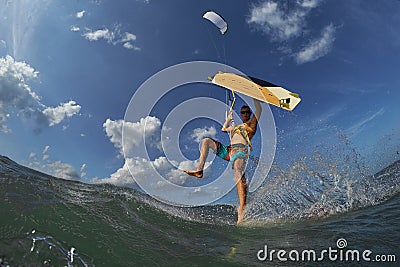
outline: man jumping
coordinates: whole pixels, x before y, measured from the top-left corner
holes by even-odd
[[[243,211],[246,204],[247,190],[246,180],[244,174],[247,158],[248,160],[248,146],[252,151],[252,146],[250,141],[256,132],[257,126],[262,110],[260,102],[254,99],[254,103],[256,108],[255,112],[253,116],[249,106],[242,106],[240,113],[243,123],[236,126],[231,126],[232,116],[232,109],[228,114],[227,118],[221,129],[224,132],[229,132],[231,141],[229,146],[226,146],[219,142],[211,138],[204,138],[201,146],[198,167],[194,170],[184,170],[186,174],[199,178],[203,178],[203,171],[206,159],[211,148],[217,156],[232,163],[234,174],[234,178],[237,187],[239,202],[238,215],[237,224],[241,223],[243,219]]]

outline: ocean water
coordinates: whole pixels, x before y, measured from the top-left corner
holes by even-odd
[[[91,185],[55,178],[19,165],[6,157],[0,157],[0,266],[305,266],[330,266],[340,264],[360,266],[398,266],[400,261],[400,161],[395,162],[373,175],[365,175],[358,167],[350,168],[320,160],[318,167],[309,164],[319,160],[317,155],[313,160],[300,159],[285,170],[274,166],[263,186],[250,196],[245,213],[245,224],[236,227],[236,207],[225,205],[191,208],[180,208],[166,205],[132,189],[106,185]]]

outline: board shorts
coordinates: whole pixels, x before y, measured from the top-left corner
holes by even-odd
[[[234,144],[227,146],[226,146],[219,142],[214,140],[216,142],[217,148],[216,155],[221,158],[223,159],[231,162],[233,168],[233,163],[234,163],[236,159],[240,158],[244,160],[246,163],[248,156],[248,150],[247,145],[241,144]]]

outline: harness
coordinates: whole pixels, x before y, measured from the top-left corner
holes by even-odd
[[[235,127],[232,132],[232,135],[238,133],[236,134],[240,134],[247,142],[250,148],[250,152],[251,151],[253,150],[252,145],[249,138],[248,133],[245,126],[243,125],[239,125]]]
[[[231,133],[231,137],[235,134],[237,133],[241,135],[247,142],[250,148],[250,152],[251,151],[253,150],[251,142],[246,129],[245,126],[241,125],[239,125],[235,127]],[[232,100],[229,96],[229,100],[231,101],[231,105],[230,110],[232,110],[235,103],[236,98],[235,95],[234,90],[231,90],[232,95],[233,99]],[[232,120],[232,126],[234,126],[234,122]]]

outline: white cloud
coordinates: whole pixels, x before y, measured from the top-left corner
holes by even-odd
[[[82,165],[80,169],[81,173],[82,172],[86,169],[87,165],[86,164],[82,164]]]
[[[128,49],[134,49],[135,48],[134,45],[133,45],[129,42],[127,42],[123,44],[123,48],[124,47]]]
[[[1,132],[6,134],[11,133],[11,129],[10,129],[4,124],[7,119],[9,118],[9,114],[0,114],[0,132]]]
[[[39,161],[35,160],[33,162],[29,162],[28,165],[28,167],[32,168],[36,168],[40,169],[40,165],[41,163]]]
[[[83,11],[78,12],[75,14],[76,18],[83,18],[84,15],[86,11],[82,10]]]
[[[136,40],[136,35],[133,34],[128,32],[125,32],[123,36],[122,37],[119,42],[123,42],[134,41]]]
[[[161,157],[157,158],[153,161],[144,158],[136,157],[134,158],[127,158],[123,166],[114,173],[108,178],[100,179],[92,179],[91,181],[95,183],[109,183],[120,186],[135,186],[136,184],[134,177],[149,177],[150,175],[154,175],[154,169],[167,181],[180,185],[184,185],[187,181],[193,179],[193,177],[189,176],[181,170],[188,169],[195,169],[198,163],[194,161],[186,161],[179,163],[177,169],[172,165],[178,163],[174,162],[172,163],[165,157]],[[210,162],[206,162],[205,167],[206,168],[212,163]],[[161,187],[165,185],[165,182],[157,185]],[[206,173],[210,170],[206,169]],[[129,170],[130,167],[131,173]]]
[[[187,182],[187,179],[192,179],[192,177],[187,175],[186,173],[182,172],[182,170],[193,170],[197,168],[198,163],[197,161],[193,161],[187,160],[188,161],[183,161],[179,163],[177,168],[171,168],[167,173],[166,177],[173,183],[182,185]],[[204,167],[204,175],[207,176],[211,170],[209,167],[211,165],[212,161],[206,161]]]
[[[194,161],[185,161],[178,164],[177,162],[171,162],[165,157],[160,157],[150,162],[153,166],[162,177],[167,180],[173,183],[180,185],[184,185],[184,184],[187,180],[188,179],[193,179],[181,170],[188,169],[194,169],[197,167],[197,163]],[[175,165],[179,166],[176,168],[173,166]],[[209,163],[207,163],[208,167]],[[188,168],[183,168],[186,167]]]
[[[70,27],[70,30],[74,32],[76,32],[80,31],[80,27],[78,26],[73,25],[73,26]]]
[[[140,178],[153,176],[158,174],[164,178],[156,183],[157,190],[164,190],[164,186],[167,186],[168,181],[177,185],[190,186],[198,180],[181,171],[187,169],[196,169],[198,162],[187,160],[181,162],[171,161],[164,156],[160,156],[152,160],[145,156],[140,156],[130,157],[129,153],[125,153],[125,158],[124,165],[113,173],[107,178],[97,178],[87,179],[88,182],[97,183],[109,183],[120,186],[138,187],[134,177],[140,177]],[[122,127],[125,126],[124,133],[125,151],[129,145],[131,150],[137,149],[138,145],[143,141],[144,130],[146,133],[146,145],[154,144],[161,152],[161,142],[160,138],[161,128],[161,121],[155,117],[148,116],[136,122],[129,122],[124,125],[123,120],[115,120],[108,119],[104,122],[103,127],[107,136],[122,155]],[[193,138],[200,138],[206,131],[211,136],[215,135],[216,130],[211,127],[210,128],[198,129],[199,131],[193,134]],[[205,167],[205,176],[211,171],[210,166],[212,162],[206,162]],[[202,192],[200,188],[194,188],[194,192],[204,194],[209,192]],[[162,129],[167,131],[170,129]],[[164,142],[164,150],[166,145]],[[139,153],[136,150],[135,154]]]
[[[191,177],[181,171],[185,169],[194,169],[198,166],[196,161],[170,162],[166,157],[161,156],[152,160],[142,157],[129,157],[129,150],[132,151],[139,146],[143,139],[144,132],[147,135],[145,141],[147,145],[152,145],[160,150],[162,149],[160,137],[161,137],[161,122],[157,117],[148,116],[140,119],[138,122],[127,122],[124,124],[123,120],[115,120],[107,119],[103,126],[107,136],[117,149],[118,148],[121,155],[123,154],[122,147],[122,127],[125,127],[124,132],[124,142],[125,164],[108,178],[100,179],[93,179],[93,182],[110,183],[123,186],[131,186],[135,184],[133,176],[138,177],[146,177],[150,175],[154,175],[154,168],[165,179],[176,184],[182,185]],[[207,133],[213,137],[216,133],[215,128],[211,127],[210,128],[200,129],[193,134],[192,138],[198,138]],[[212,162],[206,162],[205,167],[207,168]],[[129,171],[128,166],[131,168],[132,174]]]
[[[306,20],[311,11],[317,7],[323,0],[301,0],[285,2],[268,0],[252,6],[250,10],[250,15],[247,22],[258,30],[268,35],[272,40],[284,43],[284,47],[279,48],[281,52],[288,54],[299,64],[315,61],[329,53],[332,49],[335,38],[335,27],[331,24],[324,28],[320,37],[313,40],[300,51],[296,53],[292,53],[293,49],[287,46],[287,42],[295,38],[305,35],[310,32],[306,29],[307,24]]]
[[[295,2],[293,7],[290,8],[290,11],[286,11],[284,6],[280,2],[268,1],[253,6],[250,11],[250,16],[247,21],[249,24],[254,25],[256,29],[268,34],[273,40],[284,41],[300,35],[306,23],[305,20],[311,9],[315,8],[319,4],[320,0],[300,0]]]
[[[69,118],[79,113],[81,106],[76,104],[76,102],[71,100],[72,101],[70,101],[66,103],[62,103],[57,107],[47,107],[47,108],[43,110],[43,113],[47,118],[49,122],[49,126],[52,126],[58,124],[64,120],[65,118]]]
[[[335,38],[334,33],[335,35],[335,27],[331,24],[324,28],[322,32],[321,37],[315,40],[310,43],[303,49],[295,55],[295,59],[298,64],[301,64],[309,62],[314,61],[324,56],[330,52],[332,48]]]
[[[32,120],[38,124],[44,124],[51,126],[56,124],[66,117],[70,117],[77,113],[67,111],[67,109],[64,117],[55,119],[53,112],[66,108],[73,108],[74,111],[78,106],[72,106],[73,101],[61,105],[61,108],[49,108],[42,104],[40,98],[31,88],[28,82],[38,77],[39,72],[26,63],[15,61],[13,57],[8,55],[5,57],[0,59],[0,131],[5,132],[11,132],[5,124],[6,120],[15,112],[19,115],[23,115],[24,117]]]
[[[214,140],[217,133],[215,127],[211,126],[212,127],[198,128],[194,129],[192,135],[191,133],[191,138],[195,139],[193,140],[199,143],[206,137],[214,138]]]
[[[51,146],[46,145],[48,146],[45,146],[42,152],[42,156],[43,154],[42,159],[43,161],[47,160],[49,157],[49,155],[45,153],[49,152],[48,151],[50,147]]]
[[[318,6],[318,4],[322,1],[320,0],[302,0],[304,1],[300,1],[299,3],[302,7],[309,8],[314,8]]]
[[[82,164],[81,168],[80,169],[81,175],[80,173],[80,178],[86,177],[87,173],[85,171],[87,167],[87,165],[86,164]]]
[[[136,183],[133,177],[130,173],[128,166],[136,167],[132,169],[134,170],[136,175],[145,175],[146,169],[146,168],[151,167],[145,159],[126,159],[126,160],[123,166],[114,173],[108,178],[100,179],[96,179],[92,180],[92,182],[99,183],[108,183],[121,186],[131,186],[136,184]]]
[[[46,173],[55,177],[70,180],[78,180],[86,176],[86,172],[87,165],[83,163],[78,172],[72,165],[63,162],[59,160],[55,161],[49,160],[50,156],[47,154],[51,146],[46,145],[40,153],[31,152],[29,155],[29,161],[27,165],[40,171]],[[40,154],[41,152],[42,156],[38,158],[37,154]]]
[[[103,127],[114,146],[119,149],[121,154],[123,154],[122,147],[123,147],[122,140],[122,130],[124,126],[124,131],[125,153],[128,154],[136,147],[139,146],[144,136],[146,137],[145,142],[149,145],[157,148],[161,150],[160,138],[161,136],[161,122],[158,118],[150,116],[145,117],[147,118],[142,118],[137,122],[125,122],[121,120],[114,121],[108,118],[103,125]]]
[[[138,47],[137,47],[129,42],[127,42],[123,44],[123,47],[127,49],[131,49],[136,51],[140,51],[142,49]]]
[[[55,161],[57,162],[50,163],[44,166],[48,173],[56,177],[69,180],[79,180],[80,176],[76,170],[70,165],[65,163],[63,163],[60,161]]]
[[[137,38],[136,35],[128,32],[121,33],[120,27],[122,27],[120,25],[116,25],[113,30],[106,28],[101,29],[97,30],[94,31],[88,28],[86,28],[86,32],[81,35],[86,39],[90,41],[98,41],[102,39],[107,41],[107,43],[114,45],[121,44],[124,48],[133,50],[137,51],[141,50],[140,48],[132,44],[133,41],[136,41]]]
[[[50,147],[51,146],[46,145],[48,146],[45,146],[42,152],[42,154],[43,154],[47,153]]]
[[[13,101],[13,105],[19,106],[20,105],[28,104],[27,102],[35,101],[39,101],[39,97],[34,93],[26,82],[30,79],[37,78],[38,72],[33,68],[24,62],[19,62],[14,60],[11,56],[7,55],[6,57],[0,59],[0,76],[1,96],[0,101]]]
[[[104,39],[108,41],[106,42],[111,42],[113,39],[114,38],[112,32],[111,32],[106,28],[104,29],[97,30],[95,31],[91,31],[89,28],[83,35],[83,37],[90,41],[96,41],[102,39]]]
[[[116,148],[122,149],[122,134],[123,120],[120,120],[114,121],[110,119],[108,119],[103,123],[103,127],[106,132],[107,137],[109,137],[111,142],[112,143],[113,143]]]

